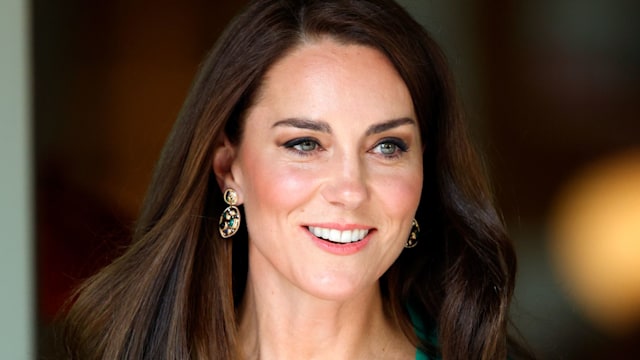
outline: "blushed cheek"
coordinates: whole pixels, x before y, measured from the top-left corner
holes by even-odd
[[[387,211],[394,216],[399,216],[405,218],[409,216],[413,216],[418,206],[420,199],[422,187],[422,172],[412,172],[405,174],[400,174],[391,177],[381,184],[382,200]]]
[[[310,190],[313,177],[308,173],[304,171],[298,171],[286,169],[278,169],[271,174],[265,182],[258,182],[259,193],[263,195],[266,201],[271,204],[278,204],[280,209],[290,209],[295,205],[299,203],[306,198]]]
[[[283,212],[288,213],[294,210],[300,210],[297,206],[304,202],[309,197],[313,187],[313,182],[317,177],[312,169],[305,169],[289,164],[284,164],[254,157],[245,173],[245,182],[248,186],[247,201],[252,202],[251,207],[256,209],[261,209],[262,214],[255,214],[261,216],[274,216]]]

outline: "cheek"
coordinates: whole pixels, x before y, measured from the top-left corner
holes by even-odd
[[[378,194],[380,194],[382,205],[388,214],[402,218],[413,217],[420,201],[423,179],[422,171],[421,167],[416,167],[416,171],[410,171],[404,172],[400,171],[392,175],[380,179],[377,183]]]
[[[311,183],[314,178],[313,172],[288,165],[278,161],[274,161],[271,156],[252,156],[248,154],[243,157],[242,174],[242,184],[245,206],[249,212],[252,209],[263,209],[263,214],[274,214],[281,210],[288,212],[305,199],[311,192]]]

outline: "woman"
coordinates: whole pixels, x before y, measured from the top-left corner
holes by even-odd
[[[295,358],[358,359],[471,358],[490,359],[507,357],[507,311],[514,285],[515,256],[464,130],[447,65],[437,45],[402,8],[390,0],[255,0],[227,29],[204,64],[163,151],[129,250],[83,286],[66,320],[66,343],[71,359],[277,359]]]

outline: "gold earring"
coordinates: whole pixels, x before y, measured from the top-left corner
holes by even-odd
[[[225,190],[223,197],[225,202],[229,205],[223,212],[220,217],[219,222],[219,229],[220,235],[224,238],[228,238],[236,234],[240,226],[241,218],[239,209],[235,206],[237,203],[238,196],[234,189],[229,188]]]
[[[415,247],[418,243],[418,237],[420,232],[420,228],[418,223],[417,220],[413,219],[412,222],[412,228],[408,239],[404,246],[405,248],[409,249]]]

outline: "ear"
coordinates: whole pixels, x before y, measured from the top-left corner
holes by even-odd
[[[233,188],[237,192],[241,192],[240,187],[236,180],[232,171],[232,167],[237,155],[236,147],[229,140],[225,134],[222,141],[218,144],[214,150],[214,153],[212,167],[218,184],[222,192],[229,188]]]

